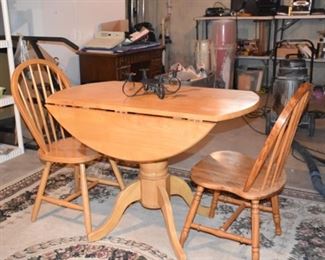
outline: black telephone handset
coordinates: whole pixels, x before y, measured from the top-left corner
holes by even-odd
[[[135,25],[134,26],[134,31],[142,31],[140,30],[144,27],[149,30],[148,36],[147,37],[147,41],[152,42],[156,42],[156,37],[154,31],[154,29],[151,23],[147,22],[141,22],[143,23],[139,23]]]

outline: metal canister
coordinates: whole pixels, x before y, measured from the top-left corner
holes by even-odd
[[[325,58],[325,43],[323,38],[321,38],[317,45],[317,53],[316,58]]]
[[[274,103],[273,104],[273,110],[279,115],[283,108],[289,100],[301,83],[308,81],[308,70],[306,66],[306,63],[304,59],[287,59],[285,60],[281,60],[278,72],[274,83],[273,92]]]

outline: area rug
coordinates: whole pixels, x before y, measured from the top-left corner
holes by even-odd
[[[29,176],[9,185],[0,188],[0,259],[127,259],[169,259],[176,259],[169,242],[163,218],[160,210],[152,210],[144,209],[140,203],[134,203],[126,211],[117,227],[106,237],[102,240],[90,243],[85,237],[82,213],[44,203],[41,208],[38,220],[32,223],[30,219],[31,212],[41,172],[37,172]],[[283,234],[275,237],[272,217],[267,213],[261,215],[261,259],[305,259],[312,260],[325,259],[325,202],[322,198],[294,190],[285,190],[280,199],[281,205],[281,215]],[[250,247],[235,242],[217,238],[207,234],[195,231],[191,231],[184,248],[188,259],[251,259]],[[90,194],[93,222],[94,228],[98,227],[109,216],[117,194],[119,190],[113,187],[99,186],[91,190]],[[53,171],[47,192],[57,196],[64,197],[73,187],[72,168],[57,166]],[[177,197],[172,197],[172,204],[177,231],[181,230],[188,208],[184,201]],[[221,203],[218,207],[218,218],[213,220],[198,216],[198,220],[206,224],[218,225],[230,214],[235,210],[232,206]],[[104,162],[97,162],[87,168],[88,174],[101,175],[112,178],[111,170],[108,164]],[[232,228],[234,232],[242,234],[250,233],[249,212],[245,212]],[[138,168],[122,167],[123,178],[129,183],[135,180],[138,174]],[[170,172],[188,179],[188,171],[170,168]],[[203,199],[207,206],[211,198],[208,193]]]

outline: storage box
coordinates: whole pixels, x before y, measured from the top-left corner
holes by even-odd
[[[263,77],[263,69],[255,68],[249,68],[246,70],[237,70],[237,89],[242,90],[249,90],[257,92],[259,92],[261,88]]]
[[[297,55],[298,53],[298,47],[294,45],[286,45],[282,46],[278,48],[277,49],[277,54],[276,52],[277,57],[281,57],[285,58],[287,55],[291,55],[292,54]]]
[[[117,20],[104,23],[103,22],[100,26],[100,30],[102,31],[106,31],[123,32],[128,32],[129,30],[129,23],[127,19],[123,20]]]

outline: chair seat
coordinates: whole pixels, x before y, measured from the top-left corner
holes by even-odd
[[[54,142],[49,145],[49,151],[47,152],[40,150],[38,152],[41,160],[52,162],[57,162],[71,164],[75,164],[84,163],[100,158],[102,155],[89,148],[80,143],[79,141],[72,137],[62,139],[56,142]]]
[[[243,189],[248,176],[255,162],[255,159],[235,151],[218,151],[211,154],[199,162],[192,168],[191,179],[197,184],[209,189],[230,192],[240,196],[245,199],[249,200],[258,199],[258,200],[263,199],[279,191],[284,187],[286,180],[286,176],[284,172],[282,172],[281,176],[275,184],[271,187],[266,188],[261,192],[262,181],[259,177],[248,192],[244,192]],[[262,169],[264,172],[266,169]],[[263,174],[259,175],[263,177]]]

